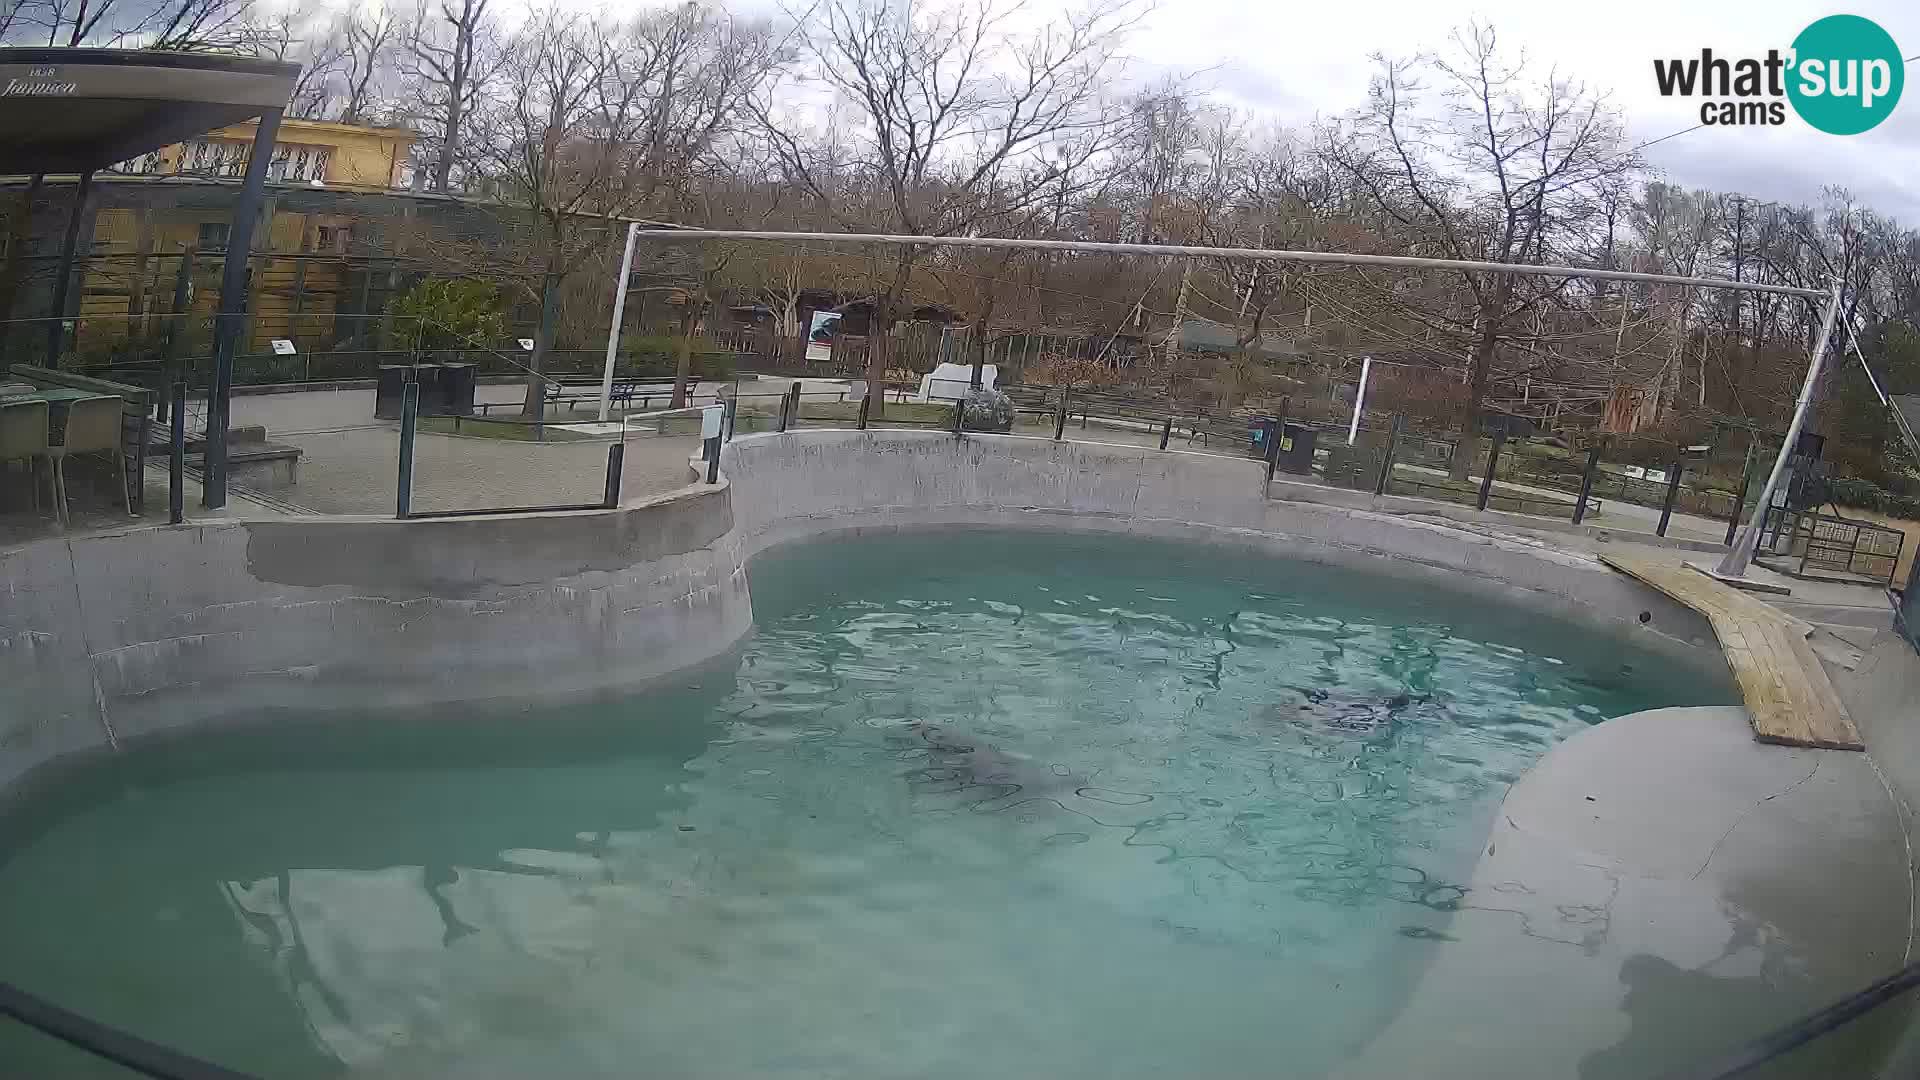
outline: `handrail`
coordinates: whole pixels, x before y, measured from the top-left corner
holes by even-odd
[[[109,1026],[42,999],[10,983],[0,982],[0,1014],[81,1050],[157,1080],[254,1080],[250,1075],[216,1065]]]
[[[1669,1074],[1669,1080],[1727,1080],[1744,1075],[1792,1050],[1841,1027],[1906,992],[1920,986],[1920,961],[1793,1023],[1752,1041],[1703,1068],[1688,1069]]]

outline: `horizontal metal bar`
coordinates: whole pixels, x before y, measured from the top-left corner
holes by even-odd
[[[941,237],[889,234],[794,232],[756,230],[642,229],[635,236],[662,239],[805,241],[814,243],[898,246],[931,246],[1066,251],[1087,253],[1216,258],[1503,273],[1542,277],[1569,277],[1715,288],[1820,299],[1827,291],[1718,278],[1684,276],[1574,267],[1332,252],[1175,245],[1114,243],[981,237]]]
[[[608,509],[603,503],[533,506],[444,510],[412,511],[406,515],[406,520],[553,512],[567,512]]]
[[[143,1076],[171,1080],[250,1080],[248,1075],[194,1058],[178,1051],[106,1025],[35,996],[11,984],[0,982],[0,1014],[98,1057],[111,1061]]]

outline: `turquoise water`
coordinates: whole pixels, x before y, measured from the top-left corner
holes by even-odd
[[[766,556],[752,572],[758,631],[737,654],[662,691],[582,704],[370,715],[346,724],[287,715],[267,726],[175,741],[92,768],[10,817],[0,864],[0,972],[64,1005],[230,1066],[270,1076],[1314,1076],[1340,1063],[1389,1021],[1447,934],[1503,788],[1556,741],[1602,718],[1647,707],[1731,701],[1729,687],[1579,631],[1438,591],[1321,567],[1129,540],[972,533],[827,541]],[[0,1027],[9,1076],[86,1069],[82,1058]]]

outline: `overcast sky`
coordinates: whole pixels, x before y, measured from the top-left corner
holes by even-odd
[[[1346,110],[1363,101],[1375,51],[1402,56],[1446,45],[1451,28],[1477,17],[1497,27],[1503,44],[1524,48],[1531,65],[1556,69],[1607,90],[1627,114],[1635,143],[1657,138],[1697,124],[1699,99],[1662,99],[1654,86],[1652,59],[1696,55],[1703,46],[1730,57],[1762,56],[1769,47],[1786,50],[1803,27],[1828,14],[1849,13],[1870,17],[1890,33],[1908,58],[1920,54],[1920,1],[1869,0],[1840,7],[1786,0],[1610,0],[1596,5],[1541,0],[1360,0],[1344,3],[1262,4],[1239,0],[1161,0],[1130,48],[1145,71],[1157,68],[1193,73],[1218,96],[1298,126]],[[1911,85],[1920,64],[1909,64],[1909,85],[1892,117],[1867,134],[1845,137],[1822,134],[1790,113],[1785,127],[1702,128],[1648,149],[1646,155],[1673,183],[1746,193],[1761,199],[1815,204],[1823,185],[1840,184],[1878,210],[1920,227],[1920,90]]]

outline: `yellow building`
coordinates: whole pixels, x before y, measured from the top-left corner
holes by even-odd
[[[236,180],[243,174],[256,127],[252,121],[164,148],[119,166],[98,181],[87,263],[77,296],[81,344],[145,337],[158,315],[184,309],[210,328],[230,220],[231,186],[206,180]],[[349,261],[355,234],[369,227],[359,210],[374,192],[390,192],[399,184],[416,135],[409,130],[286,118],[281,125],[269,171],[264,206],[267,215],[255,237],[251,276],[249,350],[267,350],[273,338],[294,339],[306,350],[312,337],[338,338],[335,312],[362,310],[368,285],[365,267],[354,272]],[[176,178],[201,181],[183,187]]]
[[[313,183],[386,189],[399,185],[401,173],[416,135],[411,130],[288,118],[281,122],[268,178],[270,182]],[[237,178],[242,175],[258,122],[250,121],[242,125],[214,130],[187,142],[164,147],[114,170],[136,175],[204,175]]]

